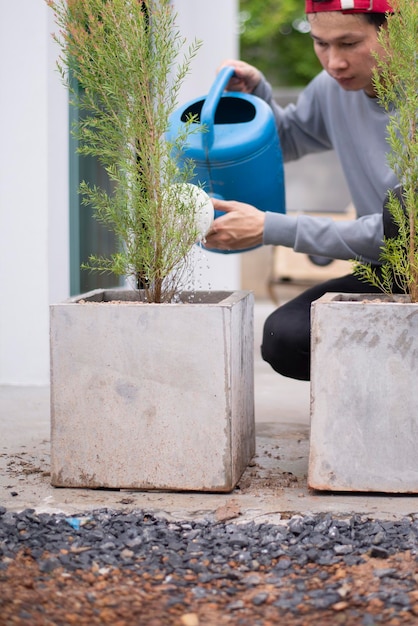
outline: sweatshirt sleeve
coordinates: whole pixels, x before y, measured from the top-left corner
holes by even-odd
[[[352,220],[345,220],[337,221],[327,217],[318,217],[306,215],[288,215],[270,212],[266,212],[263,243],[267,245],[281,245],[292,248],[297,252],[313,255],[318,255],[334,259],[349,260],[355,259],[377,264],[380,256],[383,243],[383,231],[382,214],[372,214]]]

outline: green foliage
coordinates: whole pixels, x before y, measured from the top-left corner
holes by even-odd
[[[241,58],[259,68],[274,86],[303,86],[318,73],[321,68],[320,64],[313,50],[312,40],[309,34],[309,26],[304,14],[304,3],[300,0],[240,0],[241,36],[240,34]]]
[[[170,115],[176,109],[178,92],[200,44],[195,42],[178,64],[178,57],[184,42],[175,26],[175,16],[168,0],[45,0],[54,11],[56,23],[61,29],[56,38],[63,51],[59,65],[63,77],[70,90],[73,76],[82,88],[72,91],[72,102],[82,113],[74,130],[79,142],[79,153],[96,157],[106,169],[113,188],[111,193],[83,182],[80,189],[84,204],[92,206],[98,220],[115,232],[120,243],[119,252],[109,258],[90,256],[89,269],[134,277],[136,287],[145,288],[148,301],[168,301],[176,291],[184,269],[184,261],[197,236],[195,221],[195,204],[180,194],[176,183],[187,182],[192,176],[192,166],[179,168],[178,160],[188,137],[198,126],[190,121],[173,142],[166,139]]]
[[[410,296],[412,302],[418,302],[418,130],[417,126],[418,110],[418,3],[407,0],[393,0],[392,5],[395,12],[388,17],[387,28],[380,31],[380,40],[385,53],[382,58],[376,57],[377,65],[374,74],[374,83],[377,96],[389,115],[388,138],[390,149],[388,162],[400,181],[402,193],[400,198],[394,192],[389,193],[388,209],[398,230],[397,238],[385,239],[381,254],[382,268],[381,279],[369,265],[357,261],[354,266],[355,274],[386,292],[391,294],[395,283]]]

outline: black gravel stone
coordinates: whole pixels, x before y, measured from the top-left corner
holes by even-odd
[[[255,606],[259,606],[265,603],[268,598],[268,593],[266,593],[262,592],[253,597],[252,602]]]
[[[312,606],[317,609],[326,609],[337,603],[341,600],[341,596],[337,593],[330,593],[324,592],[321,590],[317,590],[320,592],[311,601]]]
[[[379,547],[373,546],[371,550],[370,555],[375,558],[380,558],[384,559],[388,558],[390,553],[388,549],[381,547]]]
[[[52,558],[41,561],[40,560],[39,567],[40,571],[44,573],[49,573],[56,569],[62,565],[60,560],[57,558]]]

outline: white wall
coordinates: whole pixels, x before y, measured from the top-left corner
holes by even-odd
[[[66,92],[55,69],[56,47],[50,35],[55,29],[51,13],[44,0],[0,0],[0,214],[0,384],[43,385],[49,383],[49,304],[66,298],[69,294],[68,138],[68,112]],[[235,29],[238,0],[174,0],[180,31],[189,40],[202,39],[203,46],[194,62],[191,75],[183,87],[181,99],[185,101],[207,93],[222,58],[237,56],[237,34]],[[208,253],[203,265],[201,281],[202,287],[233,289],[239,286],[239,260],[237,256]]]
[[[239,0],[172,0],[177,14],[177,24],[182,35],[190,43],[195,39],[201,41],[202,45],[191,66],[191,74],[185,81],[182,87],[181,98],[186,101],[198,96],[206,94],[216,76],[217,68],[225,58],[237,58],[238,52],[238,6]]]
[[[68,93],[57,70],[56,64],[59,50],[50,34],[56,31],[52,11],[48,10],[47,15],[47,36],[48,46],[47,61],[48,117],[47,136],[48,158],[48,258],[49,286],[49,303],[58,302],[68,297],[70,288],[69,229],[69,126]]]
[[[0,81],[2,92],[0,105],[0,254],[1,305],[0,310],[0,384],[46,384],[49,379],[48,334],[48,305],[51,295],[65,295],[68,291],[67,228],[59,223],[68,212],[67,199],[66,136],[58,150],[53,152],[54,137],[52,133],[54,126],[67,123],[60,111],[61,103],[54,98],[56,92],[66,94],[51,70],[52,44],[49,35],[48,17],[49,13],[44,0],[0,0]],[[53,255],[53,262],[49,264],[50,242],[59,243],[59,253]],[[52,289],[50,269],[55,276],[56,285]]]
[[[207,94],[216,76],[217,68],[225,58],[238,58],[238,0],[193,0],[193,8],[191,8],[191,0],[172,0],[178,17],[177,22],[180,31],[190,44],[195,38],[203,43],[191,65],[191,72],[183,84],[179,97],[180,104]],[[199,248],[194,248],[191,253],[190,260],[195,269],[193,277],[192,286],[197,289],[210,289],[227,290],[240,288],[240,254],[227,254],[205,251]]]

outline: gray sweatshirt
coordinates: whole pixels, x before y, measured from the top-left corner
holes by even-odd
[[[283,109],[274,102],[270,85],[263,77],[254,93],[269,103],[275,115],[285,162],[299,158],[306,154],[334,149],[339,157],[357,215],[357,219],[337,222],[329,218],[321,218],[305,215],[296,216],[267,212],[264,230],[264,244],[288,246],[299,252],[346,260],[358,258],[374,263],[378,262],[381,250],[383,233],[382,214],[383,203],[388,190],[396,186],[398,182],[387,162],[388,145],[386,128],[389,120],[387,114],[376,99],[368,97],[363,91],[345,91],[323,70],[302,92],[296,105],[292,104]]]

